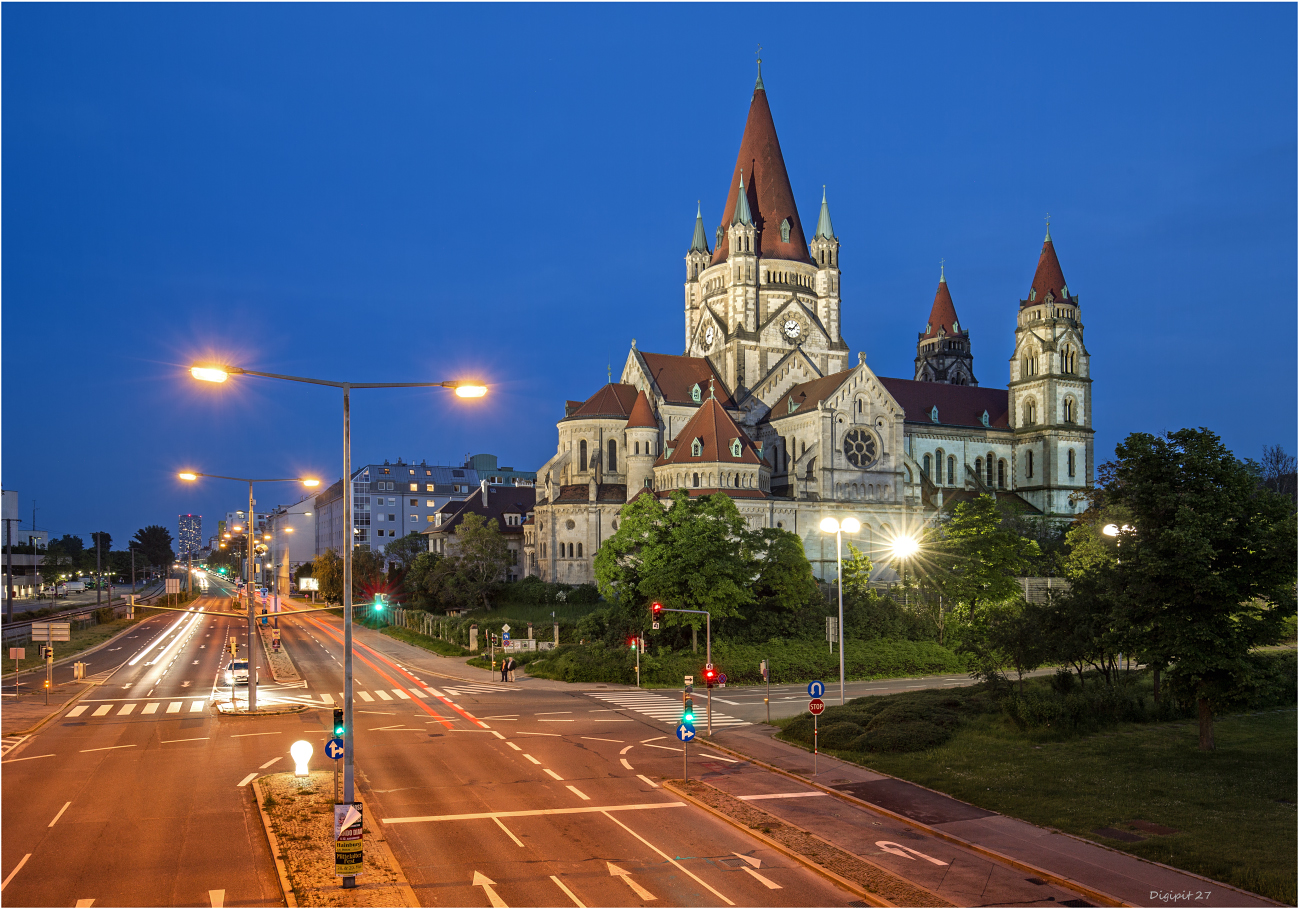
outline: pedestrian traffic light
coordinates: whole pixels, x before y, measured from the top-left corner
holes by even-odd
[[[344,715],[344,709],[336,706],[333,710],[333,732],[334,736],[341,736],[345,734]]]
[[[655,621],[660,621],[664,608],[662,604],[658,602],[652,602],[652,619]]]
[[[717,677],[717,671],[710,666],[704,670],[704,676],[707,688],[711,689],[713,687]]]
[[[386,602],[385,594],[377,594],[374,603],[374,609],[377,611],[381,611],[385,608]]]
[[[631,650],[636,650],[638,641],[635,636],[628,639],[628,643]]]

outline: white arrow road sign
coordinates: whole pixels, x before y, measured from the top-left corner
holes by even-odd
[[[875,844],[885,852],[913,860],[913,855],[922,858],[931,863],[945,867],[948,863],[942,861],[910,848],[888,841],[879,841]],[[912,856],[907,854],[912,852]]]
[[[482,886],[486,894],[493,909],[510,909],[507,905],[493,889],[493,881],[479,872],[475,870],[472,886]]]
[[[632,879],[631,873],[607,861],[607,866],[611,875],[621,877],[640,899],[647,901],[655,900],[658,898],[645,889]]]
[[[754,857],[734,852],[733,854],[755,868],[761,867],[761,860]]]

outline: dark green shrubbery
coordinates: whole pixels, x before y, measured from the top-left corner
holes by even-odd
[[[818,744],[820,749],[867,753],[900,753],[924,750],[944,743],[957,730],[964,718],[997,709],[994,698],[986,688],[979,686],[962,689],[937,689],[877,697],[856,698],[841,706],[829,707],[818,720]],[[812,747],[814,723],[811,715],[805,714],[785,726],[782,737]]]

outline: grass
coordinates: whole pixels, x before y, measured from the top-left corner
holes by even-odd
[[[843,759],[941,791],[980,807],[1056,829],[1239,887],[1293,906],[1297,897],[1297,713],[1294,708],[1228,716],[1215,721],[1216,752],[1199,752],[1194,718],[1162,723],[1119,723],[1103,731],[1069,738],[1020,731],[1000,712],[969,716],[946,743],[927,750],[908,753],[869,753],[827,750]],[[1167,836],[1149,835],[1141,842],[1124,842],[1093,832],[1105,827],[1123,830],[1135,819],[1178,830]]]
[[[145,607],[137,607],[135,611],[136,618],[132,620],[122,619],[110,623],[93,625],[83,628],[73,628],[70,632],[70,642],[53,642],[55,659],[59,660],[79,654],[110,639],[135,624],[157,613]],[[25,659],[18,661],[18,671],[25,671],[39,667],[43,662],[37,657],[41,643],[29,641],[21,645],[25,651]],[[3,664],[6,671],[4,676],[12,678],[14,661],[7,659],[7,648],[2,655],[6,658]]]
[[[403,628],[395,626],[387,626],[382,629],[382,633],[391,637],[443,656],[454,657],[469,656],[469,651],[458,645]]]

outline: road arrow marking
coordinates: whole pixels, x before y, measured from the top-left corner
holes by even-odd
[[[221,889],[218,890],[209,890],[210,903],[213,909],[223,909],[225,890]]]
[[[746,865],[743,870],[762,883],[769,889],[783,889],[780,885],[773,882]]]
[[[931,863],[945,867],[948,863],[942,861],[915,850],[890,841],[878,841],[876,844],[882,851],[909,859],[914,861],[913,855],[919,857]],[[913,853],[909,856],[907,853]]]
[[[510,909],[507,905],[501,898],[492,888],[495,882],[479,872],[475,870],[472,886],[482,886],[488,898],[493,909]]]
[[[607,866],[611,876],[621,877],[640,899],[649,901],[658,899],[653,894],[648,891],[631,878],[631,873],[607,861]]]
[[[761,860],[747,855],[741,854],[737,852],[733,852],[733,854],[755,868],[761,867]]]

